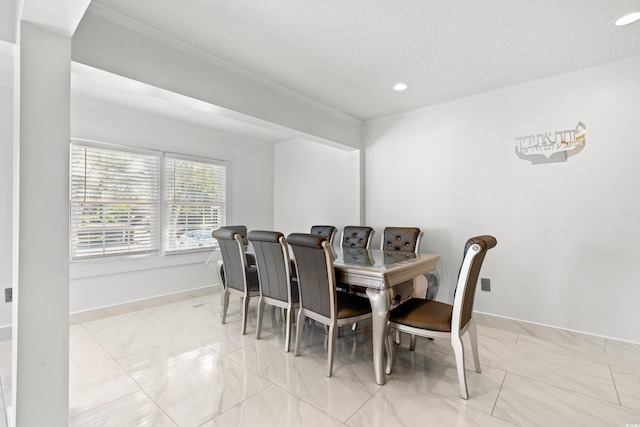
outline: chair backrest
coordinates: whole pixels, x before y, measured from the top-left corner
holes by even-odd
[[[243,241],[241,235],[235,230],[221,228],[212,232],[212,237],[218,241],[222,256],[225,279],[226,286],[242,291],[245,291],[247,281],[246,277],[247,271],[247,264]]]
[[[332,245],[338,229],[334,226],[328,225],[315,225],[311,227],[310,233],[316,235],[320,235],[324,237],[328,241],[330,245]]]
[[[424,233],[418,227],[386,227],[384,230],[380,249],[384,251],[411,252],[418,252],[421,239]]]
[[[496,246],[497,242],[494,236],[486,235],[469,238],[465,245],[464,255],[454,296],[452,326],[452,331],[463,327],[468,323],[472,316],[475,293],[480,271],[487,251]]]
[[[362,248],[369,248],[370,243],[375,231],[372,227],[364,226],[346,226],[343,230],[341,240],[341,247]]]
[[[298,281],[300,293],[300,304],[302,308],[322,315],[328,318],[334,317],[337,310],[335,306],[336,297],[335,280],[335,273],[333,265],[333,258],[330,245],[324,237],[318,235],[299,233],[294,233],[287,236],[287,241],[293,252],[298,275]]]
[[[271,298],[286,302],[292,300],[290,261],[288,246],[285,238],[282,233],[273,231],[250,231],[247,236],[254,249],[260,287],[261,295]]]
[[[228,226],[224,226],[220,227],[220,229],[231,230],[233,230],[240,234],[240,236],[242,239],[244,245],[248,245],[247,236],[247,227],[244,225],[226,225]]]

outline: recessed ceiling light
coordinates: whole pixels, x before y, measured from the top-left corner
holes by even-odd
[[[396,83],[393,87],[394,90],[399,91],[403,91],[407,89],[408,89],[409,85],[407,83],[399,82],[400,83]]]
[[[633,12],[626,14],[616,19],[614,23],[617,26],[622,26],[630,24],[639,20],[640,20],[640,12]]]

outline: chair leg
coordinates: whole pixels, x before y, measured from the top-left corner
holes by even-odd
[[[295,346],[294,355],[298,357],[299,353],[301,342],[302,333],[304,325],[304,320],[306,316],[304,314],[304,309],[300,308],[298,313],[296,331],[296,341]]]
[[[333,322],[329,327],[329,335],[328,337],[329,341],[328,349],[327,370],[327,377],[332,377],[332,371],[334,354],[334,350],[336,339],[337,329],[339,329]]]
[[[410,351],[415,351],[417,340],[417,336],[412,334],[411,336],[410,334]]]
[[[387,353],[387,359],[386,363],[385,372],[388,375],[392,374],[395,360],[394,361],[395,355],[394,343],[393,336],[393,329],[389,328],[385,341],[385,345]]]
[[[285,352],[289,352],[290,348],[291,336],[293,322],[295,311],[294,307],[292,306],[286,310],[286,315],[285,338]]]
[[[473,357],[475,370],[477,373],[481,373],[481,369],[478,350],[477,333],[475,322],[471,319],[467,330],[469,334],[471,343]]]
[[[257,314],[256,336],[256,339],[260,339],[264,311],[265,305],[265,303],[262,296],[260,296],[258,301]]]
[[[242,329],[241,334],[244,335],[246,334],[247,319],[248,317],[249,301],[250,297],[247,293],[243,298],[242,319]]]
[[[400,345],[401,345],[401,332],[397,330],[395,332],[395,344]]]
[[[229,291],[225,288],[222,294],[222,304],[221,323],[225,325],[226,319],[226,318],[229,302]]]
[[[462,398],[466,400],[468,399],[468,391],[466,382],[465,365],[464,352],[464,348],[462,342],[460,338],[456,333],[451,333],[451,343],[455,354],[458,377],[461,393]]]

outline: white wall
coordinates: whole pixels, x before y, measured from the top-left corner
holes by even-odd
[[[277,144],[275,148],[274,171],[274,228],[286,235],[292,232],[309,232],[312,225],[317,224],[334,225],[340,229],[345,225],[359,224],[360,201],[359,196],[359,169],[358,150],[343,150],[307,141],[296,140],[290,142]]]
[[[0,248],[0,327],[12,324],[12,304],[4,301],[4,289],[12,287],[12,239],[13,217],[12,197],[13,181],[13,89],[0,85],[0,197],[3,201],[0,205]],[[0,340],[5,339],[5,335],[0,335]]]
[[[11,44],[0,41],[0,200],[4,200],[4,203],[0,203],[0,331],[0,340],[8,338],[11,328],[1,328],[3,326],[12,324],[12,303],[5,303],[4,289],[12,287],[13,215],[13,176],[14,172],[13,163],[13,123],[14,119],[13,106],[14,101],[13,96],[13,51],[15,47]],[[3,5],[0,9],[1,14],[8,5]],[[0,28],[4,24],[0,23]]]
[[[6,41],[10,43],[15,43],[15,36],[16,4],[16,0],[4,0],[0,2],[0,40]]]
[[[249,228],[270,229],[273,225],[273,162],[273,146],[267,143],[248,141],[208,128],[184,122],[123,109],[75,98],[72,101],[72,116],[71,131],[72,137],[205,157],[229,161],[231,183],[229,196],[230,208],[228,223],[246,224]],[[144,256],[94,261],[72,262],[70,271],[71,313],[211,285],[218,281],[216,272],[204,265],[209,253],[162,256]]]
[[[640,234],[640,201],[637,196],[637,184],[640,180],[638,122],[640,107],[640,57],[630,60],[527,85],[368,123],[365,128],[366,222],[380,229],[387,225],[418,225],[426,232],[421,251],[440,253],[452,279],[457,275],[464,242],[473,235],[493,234],[499,243],[487,256],[481,276],[492,279],[492,292],[477,292],[475,310],[639,343],[638,314],[640,265],[636,252]],[[573,128],[579,120],[586,124],[586,146],[582,152],[563,163],[532,165],[515,156],[516,137]],[[450,301],[454,290],[450,286],[440,289],[438,299]]]

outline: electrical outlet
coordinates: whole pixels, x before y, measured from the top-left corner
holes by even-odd
[[[490,279],[488,278],[481,278],[481,290],[484,291],[490,291],[491,289]]]
[[[5,302],[12,302],[12,288],[5,288]]]

